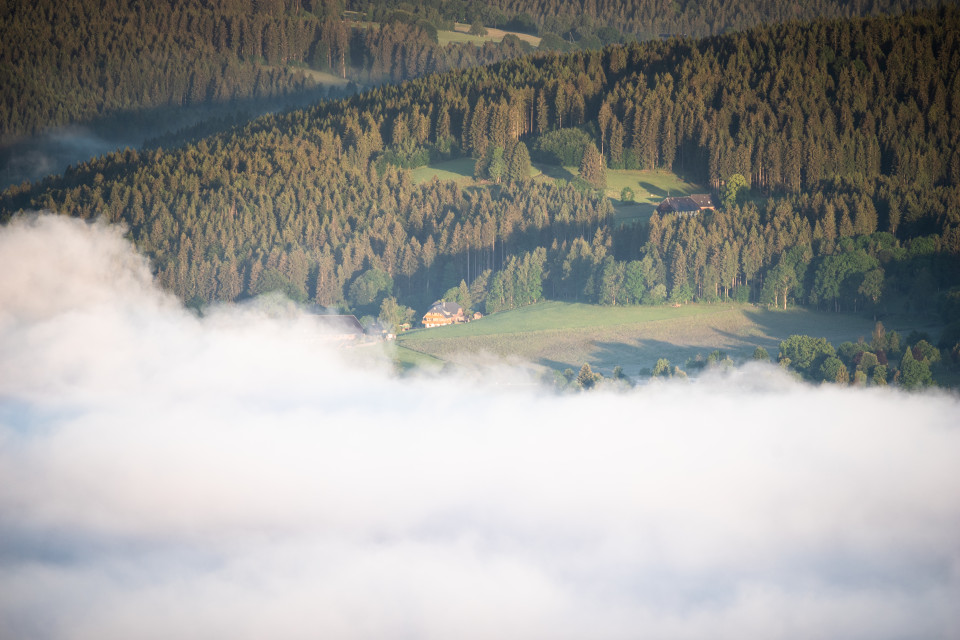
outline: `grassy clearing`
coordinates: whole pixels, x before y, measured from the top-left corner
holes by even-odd
[[[621,224],[648,221],[657,206],[665,197],[691,194],[706,191],[702,187],[686,181],[674,173],[661,170],[650,171],[630,170],[608,170],[606,195],[613,201],[616,213],[615,220]],[[620,199],[622,190],[628,187],[633,190],[635,199],[633,203],[622,203]]]
[[[511,34],[528,43],[535,47],[539,46],[541,38],[533,35],[516,32],[505,31],[493,28],[486,28],[487,34],[484,36],[478,36],[470,35],[469,32],[471,25],[456,22],[454,31],[448,31],[444,30],[438,31],[438,41],[440,45],[445,45],[451,42],[466,43],[468,42],[479,46],[486,42],[500,42],[505,35]]]
[[[394,341],[375,343],[363,343],[356,345],[343,346],[339,351],[340,355],[354,366],[372,371],[383,371],[385,364],[392,363],[394,371],[403,373],[414,372],[432,372],[440,370],[445,365],[444,361],[428,354],[402,347]]]
[[[704,192],[704,188],[684,180],[676,174],[666,171],[608,170],[606,194],[614,205],[616,223],[623,224],[647,221],[664,197]],[[436,177],[442,181],[452,180],[465,187],[486,184],[478,182],[473,178],[474,162],[473,158],[458,158],[452,160],[435,163],[412,170],[412,179],[415,184],[427,182]],[[537,163],[532,166],[530,174],[532,179],[541,181],[572,180],[580,174],[577,167],[564,167]],[[632,188],[636,197],[633,203],[621,203],[621,193],[624,187]]]
[[[606,194],[613,204],[615,211],[615,221],[621,224],[647,221],[664,197],[686,195],[705,192],[703,187],[686,181],[674,173],[662,170],[649,171],[608,169]],[[569,181],[579,176],[579,168],[571,166],[562,167],[537,163],[536,167],[540,172],[538,179],[547,181],[561,179]],[[634,190],[634,203],[621,203],[621,192],[626,186]]]
[[[443,181],[453,181],[463,185],[468,185],[477,183],[473,177],[475,160],[468,157],[439,162],[412,170],[412,179],[415,184],[427,182],[436,177]]]
[[[623,188],[628,187],[634,190],[636,202],[645,202],[657,204],[666,197],[687,195],[703,191],[704,187],[685,181],[675,173],[663,170],[623,170],[607,169],[607,188],[606,192],[609,197],[619,199]]]
[[[328,72],[312,69],[303,65],[296,64],[291,64],[285,68],[293,71],[299,71],[318,85],[329,86],[336,86],[340,87],[345,86],[351,82],[350,78],[344,79],[337,75]],[[278,71],[284,67],[263,64],[261,67],[266,70]]]
[[[682,367],[687,359],[719,348],[735,358],[748,359],[757,346],[763,346],[775,358],[781,341],[796,333],[825,337],[834,344],[870,336],[874,321],[857,316],[821,313],[798,309],[771,311],[749,305],[725,304],[646,307],[604,307],[595,305],[548,302],[542,304],[493,315],[469,324],[409,332],[397,339],[404,347],[451,362],[470,362],[480,354],[523,360],[543,368],[577,370],[585,362],[608,376],[618,364],[630,375],[637,375],[641,369],[652,367],[658,358],[665,357]]]
[[[305,68],[300,69],[309,77],[319,84],[338,86],[344,86],[350,82],[350,79],[345,79],[331,73]]]
[[[579,176],[579,169],[575,167],[565,167],[547,164],[535,163],[533,166],[536,172],[536,179],[544,181],[554,181],[560,179],[570,181]]]
[[[465,32],[442,30],[438,30],[438,42],[442,47],[452,42],[459,43],[471,43],[479,46],[488,40],[493,41],[487,37],[475,36]]]
[[[386,346],[386,353],[388,357],[400,367],[403,371],[431,369],[439,368],[443,366],[444,362],[434,356],[407,348],[394,343],[392,343]]]
[[[479,182],[473,177],[475,161],[471,158],[456,158],[456,159],[434,163],[421,167],[412,170],[411,175],[413,182],[417,184],[430,181],[435,177],[442,181],[453,181],[463,186],[491,185],[489,181]],[[531,168],[530,175],[532,179],[542,174],[539,168]]]

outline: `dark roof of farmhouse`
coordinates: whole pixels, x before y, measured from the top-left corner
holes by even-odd
[[[451,317],[462,313],[462,307],[457,303],[448,301],[438,300],[432,306],[427,313],[438,313],[443,315],[446,317]]]
[[[664,199],[656,209],[660,212],[696,212],[703,209],[716,207],[710,194],[692,194],[692,195],[680,197],[669,197]]]
[[[710,194],[690,194],[689,198],[699,205],[702,208],[712,208],[715,206]]]

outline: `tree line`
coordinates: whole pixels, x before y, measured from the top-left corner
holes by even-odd
[[[341,3],[325,1],[207,0],[164,1],[130,0],[12,0],[0,9],[0,143],[57,126],[161,106],[193,105],[297,94],[318,86],[310,70],[324,71],[355,82],[399,81],[430,73],[497,61],[526,53],[527,49],[516,37],[478,47],[468,43],[437,44],[436,32],[428,26],[397,21],[363,26],[343,18]]]
[[[482,3],[463,0],[426,0],[398,2],[394,0],[348,0],[347,6],[375,19],[401,10],[410,12],[418,18],[440,24],[457,21],[537,34],[555,40],[557,47],[575,44],[583,48],[599,48],[629,36],[642,40],[668,36],[703,37],[768,24],[817,19],[895,14],[938,5],[937,1],[861,0],[846,2],[835,0],[816,0],[799,3],[752,0],[665,3],[653,0],[492,0]]]
[[[934,372],[943,373],[946,366],[960,364],[960,346],[956,346],[948,355],[949,362],[945,362],[941,351],[930,342],[930,336],[925,333],[913,331],[904,338],[895,331],[887,332],[882,322],[877,322],[868,342],[862,336],[857,342],[847,341],[836,347],[825,338],[795,334],[780,342],[775,361],[779,366],[810,382],[867,387],[897,386],[907,390],[915,390],[934,385]],[[722,350],[715,350],[705,357],[701,354],[688,358],[682,368],[665,358],[659,358],[654,366],[640,370],[639,377],[687,379],[689,373],[711,369],[735,367],[737,362]],[[561,389],[589,390],[599,385],[625,387],[633,384],[621,365],[614,367],[612,378],[605,378],[584,362],[578,375],[571,369],[554,373],[554,384]],[[749,359],[755,362],[771,362],[770,352],[758,345]]]
[[[279,287],[299,299],[375,312],[385,297],[419,309],[462,282],[476,304],[495,311],[546,297],[615,304],[732,299],[784,305],[800,303],[836,310],[876,309],[890,298],[929,312],[957,281],[960,250],[960,141],[960,39],[960,11],[945,7],[906,16],[793,23],[695,41],[656,41],[567,54],[545,54],[430,76],[258,120],[174,150],[125,151],[86,163],[57,179],[7,190],[0,201],[4,218],[21,208],[44,208],[87,218],[99,216],[126,223],[136,244],[153,259],[160,282],[187,301],[233,300]],[[720,189],[724,207],[698,216],[654,215],[647,224],[620,225],[608,200],[587,186],[530,181],[502,169],[521,147],[537,153],[580,154],[581,165],[660,167],[683,171]],[[419,149],[431,154],[474,156],[492,184],[468,191],[437,181],[415,186],[397,158]]]

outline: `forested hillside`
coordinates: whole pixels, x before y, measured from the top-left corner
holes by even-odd
[[[548,297],[615,304],[733,297],[781,306],[796,302],[836,310],[878,309],[893,303],[919,310],[951,309],[949,288],[960,281],[960,11],[949,7],[910,16],[794,23],[701,40],[658,41],[596,51],[527,58],[420,79],[282,115],[271,116],[176,151],[125,152],[86,164],[60,179],[7,191],[0,202],[4,218],[19,209],[47,208],[70,215],[126,222],[137,245],[153,259],[161,282],[187,301],[233,300],[279,287],[296,298],[375,314],[386,297],[418,309],[447,292],[489,312]],[[671,167],[716,186],[725,204],[718,211],[694,216],[655,216],[645,225],[615,226],[609,201],[586,186],[531,182],[522,176],[527,151],[546,135],[561,136],[581,125],[612,166]],[[408,172],[396,166],[417,155],[449,156],[472,154],[490,178],[489,185],[465,192],[450,182],[413,186]],[[740,174],[754,189],[731,189]],[[506,165],[493,179],[491,162]]]
[[[548,43],[561,48],[571,44],[586,48],[597,48],[629,35],[644,40],[668,35],[707,36],[762,25],[798,20],[892,14],[936,5],[937,1],[873,0],[809,0],[802,2],[774,2],[758,0],[715,0],[711,2],[684,0],[669,2],[662,0],[493,0],[486,2],[471,2],[464,0],[421,0],[413,2],[397,2],[393,0],[348,0],[349,7],[375,17],[389,14],[399,6],[434,22],[444,19],[538,33],[548,37]]]
[[[542,49],[595,48],[630,37],[645,39],[665,34],[707,35],[763,23],[823,16],[849,16],[898,11],[920,4],[886,0],[843,3],[830,0],[803,4],[750,2],[672,3],[637,0],[628,3],[504,0],[488,3],[430,0],[407,3],[354,1],[345,5],[359,12],[349,13],[340,0],[93,0],[13,0],[0,8],[0,143],[55,126],[87,121],[97,117],[161,106],[218,103],[240,99],[275,97],[304,91],[323,79],[312,70],[361,83],[395,82],[437,72],[498,61],[524,54],[530,48],[511,35],[498,44],[438,43],[437,29],[452,29],[454,19],[543,34]]]
[[[250,98],[273,97],[302,91],[317,84],[312,69],[359,82],[397,81],[432,72],[497,61],[526,52],[517,39],[481,46],[453,43],[440,47],[433,26],[394,20],[381,24],[360,25],[344,19],[340,2],[264,0],[11,0],[0,7],[0,142],[48,128],[120,112],[167,105],[192,105]]]

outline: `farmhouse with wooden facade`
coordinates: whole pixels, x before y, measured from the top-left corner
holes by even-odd
[[[457,323],[461,323],[466,321],[463,309],[460,305],[454,302],[449,302],[441,300],[435,302],[423,317],[423,324],[425,328],[429,328]]]

